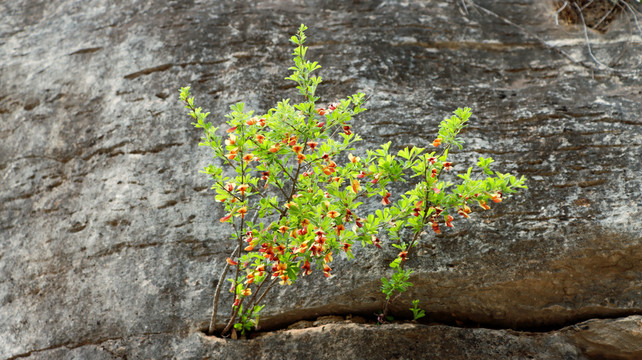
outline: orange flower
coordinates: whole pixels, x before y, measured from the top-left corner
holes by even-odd
[[[266,122],[266,119],[265,118],[261,118],[260,120],[259,118],[259,124],[261,127],[265,126]]]
[[[230,266],[234,266],[238,265],[238,262],[233,260],[232,259],[228,257],[226,260],[226,261]]]
[[[487,205],[487,202],[483,201],[479,201],[479,205],[485,210],[489,210],[490,208],[491,207]]]
[[[302,149],[303,151],[303,146],[302,146],[298,144],[297,144],[293,146],[292,145],[292,150],[297,153],[300,153]]]
[[[317,113],[322,116],[323,116],[327,113],[329,113],[323,108],[319,108],[318,110],[317,108]]]
[[[279,231],[283,234],[289,230],[289,227],[288,227],[284,225],[280,227],[279,226]]]
[[[230,127],[232,128],[227,129],[227,133],[231,133],[235,131],[237,129],[236,125],[235,127]]]
[[[247,162],[251,161],[254,157],[253,154],[249,153],[251,154],[247,154],[243,156],[243,160]]]
[[[258,121],[259,120],[255,117],[253,117],[246,121],[246,122],[247,125],[252,126],[250,125],[255,125]]]
[[[316,142],[307,142],[307,145],[311,147],[309,148],[312,150],[316,149],[314,148],[319,144]]]
[[[241,291],[241,295],[245,297],[251,295],[251,290],[250,288],[246,288]]]
[[[360,161],[360,157],[356,157],[354,156],[350,153],[349,155],[348,153],[348,157],[351,163],[355,164]]]
[[[350,135],[352,134],[351,129],[351,127],[347,125],[346,125],[344,126],[343,127],[344,132],[346,135]]]
[[[253,283],[255,278],[255,277],[254,273],[251,273],[246,276],[247,279],[246,282],[248,285]]]
[[[253,250],[254,246],[254,245],[251,244],[244,248],[245,251],[249,251]]]
[[[226,222],[232,217],[232,214],[228,214],[230,215],[227,215],[220,219],[220,221],[221,223]]]
[[[341,235],[341,231],[345,230],[345,226],[342,224],[340,224],[336,226],[337,234],[339,236]]]
[[[271,147],[270,147],[268,151],[273,152],[271,153],[275,153],[280,150],[280,143],[277,143],[275,144]]]
[[[260,144],[262,144],[265,138],[266,137],[260,134],[257,134],[256,137],[257,142]]]
[[[229,138],[225,140],[225,144],[229,146],[235,145],[236,143],[236,136],[234,134],[230,134],[230,136]]]
[[[329,175],[333,174],[336,170],[336,168],[327,166],[323,166],[322,169],[322,170],[325,175]]]
[[[333,176],[332,181],[339,183],[343,180],[342,179],[341,177],[334,177]]]
[[[336,211],[332,210],[327,213],[327,216],[333,219],[337,218],[339,215],[340,214]]]
[[[302,161],[306,159],[306,156],[300,153],[297,154],[298,163],[301,164]]]
[[[360,191],[362,190],[362,188],[358,180],[354,179],[352,181],[351,187],[353,192],[356,194]]]
[[[503,194],[500,192],[497,193],[491,194],[491,200],[496,203],[498,203],[502,201]]]
[[[438,138],[434,140],[432,144],[434,147],[438,147],[441,144],[442,140],[441,138]]]
[[[229,160],[233,160],[236,156],[236,153],[229,153],[225,155]]]
[[[247,212],[247,207],[244,206],[237,210],[238,213],[241,214],[241,217],[244,218],[244,216]]]
[[[446,219],[446,223],[447,227],[453,227],[452,223],[453,219],[454,218],[450,215],[448,215]]]
[[[238,187],[238,191],[241,192],[241,193],[243,196],[245,192],[249,187],[249,185],[247,184],[243,184]]]

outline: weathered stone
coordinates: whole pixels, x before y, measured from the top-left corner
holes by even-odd
[[[642,86],[639,72],[593,71],[581,29],[555,25],[553,4],[535,1],[362,1],[353,3],[316,1],[206,2],[202,1],[128,2],[66,0],[57,2],[18,0],[0,3],[0,358],[112,358],[277,357],[284,353],[335,358],[359,349],[359,354],[402,358],[429,352],[449,358],[489,358],[613,356],[635,358],[640,350],[634,347],[636,314],[642,313],[641,143]],[[480,155],[496,158],[499,170],[528,176],[530,190],[434,238],[427,236],[409,264],[415,271],[413,288],[394,304],[394,316],[409,316],[410,299],[418,298],[428,321],[527,330],[548,330],[596,317],[621,317],[625,320],[590,322],[585,332],[553,331],[534,335],[515,331],[403,325],[384,327],[334,324],[229,343],[205,337],[200,332],[207,324],[217,270],[232,250],[207,178],[195,172],[208,163],[210,154],[196,147],[200,134],[191,127],[177,98],[177,88],[191,84],[199,102],[219,122],[231,103],[244,99],[252,110],[265,111],[282,98],[297,95],[285,80],[291,49],[287,39],[302,21],[310,27],[310,55],[323,65],[322,102],[329,102],[359,90],[371,96],[367,113],[353,124],[369,147],[390,140],[395,149],[408,145],[425,145],[433,138],[438,122],[458,106],[470,106],[476,115],[464,135],[468,147],[457,156],[456,170],[466,169]],[[336,258],[331,281],[316,274],[292,287],[278,289],[268,301],[262,321],[265,330],[331,314],[357,314],[369,317],[383,305],[378,282],[397,252],[389,246],[383,250],[357,248],[358,261]],[[607,34],[590,33],[593,53],[605,64],[619,56],[617,66],[625,70],[636,66],[642,46],[633,24],[622,18],[612,23]],[[372,340],[387,350],[368,347]]]

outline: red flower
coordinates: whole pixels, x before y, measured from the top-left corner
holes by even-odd
[[[407,251],[403,251],[398,254],[399,259],[400,258],[401,258],[402,262],[406,260],[408,254]]]
[[[441,138],[438,138],[434,140],[432,144],[434,147],[438,147],[441,144],[442,140]]]
[[[431,178],[434,178],[437,174],[437,169],[432,169],[431,174]]]
[[[301,268],[303,270],[302,272],[302,276],[305,276],[311,274],[312,272],[310,264],[308,260],[307,259]]]
[[[390,202],[389,198],[391,195],[391,193],[387,192],[386,191],[386,195],[383,197],[382,201],[382,205],[384,205],[385,206],[390,204]]]
[[[325,122],[318,122],[316,126],[317,127],[321,128],[322,127],[324,126]]]
[[[351,127],[347,125],[345,125],[344,127],[343,125],[343,130],[346,135],[350,135],[352,134],[351,129]]]
[[[491,207],[487,205],[487,202],[483,201],[479,201],[479,205],[485,210],[489,210],[490,208]]]
[[[239,305],[240,303],[240,299],[238,298],[236,298],[233,304],[233,307],[235,307]]]
[[[256,139],[260,145],[261,144],[262,144],[265,138],[266,137],[260,134],[258,134],[256,135]]]
[[[373,235],[372,236],[372,243],[377,247],[381,249],[382,248],[380,244],[380,239],[377,237]]]
[[[244,206],[237,210],[238,213],[242,215],[241,216],[243,219],[246,212],[247,214],[247,207]]]
[[[356,177],[360,179],[365,178],[366,174],[365,171],[361,171],[361,173],[356,176]]]
[[[330,273],[331,269],[332,270],[328,265],[324,263],[323,266],[323,270],[324,276],[328,278],[332,276]]]
[[[446,219],[446,226],[449,227],[453,227],[452,223],[453,219],[454,218],[450,215],[448,215]]]
[[[220,219],[220,222],[227,222],[232,216],[232,214],[229,214]]]
[[[265,118],[261,118],[260,120],[259,118],[259,125],[263,127],[263,125],[264,127],[266,123],[266,119]]]
[[[444,162],[443,164],[443,168],[447,171],[449,171],[452,167],[452,163],[450,162]]]
[[[229,265],[234,266],[238,265],[238,262],[233,260],[232,259],[228,257],[226,260],[226,261]]]
[[[247,154],[243,156],[243,160],[247,162],[251,161],[254,157],[253,154],[249,153],[251,154]]]
[[[423,200],[416,203],[414,210],[413,208],[413,215],[416,217],[420,216],[421,208],[421,206],[423,202]]]
[[[270,174],[270,172],[268,171],[264,171],[263,173],[262,171],[262,175],[261,179],[263,180],[267,180],[269,178]]]
[[[246,121],[246,125],[250,125],[248,126],[255,125],[258,121],[259,120],[255,117],[252,117],[252,118]]]
[[[342,224],[340,224],[336,226],[337,234],[339,237],[341,233],[341,231],[345,230],[345,226]]]
[[[346,252],[348,252],[350,250],[351,244],[348,243],[344,243],[342,246],[343,250]]]
[[[501,192],[496,192],[498,193],[491,194],[491,200],[496,203],[498,203],[502,201],[502,198],[503,196]]]
[[[310,141],[312,142],[307,142],[307,145],[311,147],[309,148],[312,150],[316,149],[315,148],[318,144],[319,143],[315,142]]]
[[[441,232],[439,228],[439,225],[436,221],[432,223],[432,227],[433,231],[437,234],[440,234]]]
[[[294,144],[296,145],[292,146],[292,150],[297,153],[300,153],[302,149],[303,151],[303,146],[302,146],[298,144]]]
[[[436,162],[436,158],[434,157],[430,157],[428,160],[431,165],[432,165]]]
[[[300,153],[297,154],[298,163],[301,164],[302,161],[305,160],[306,156]]]
[[[232,128],[227,129],[227,133],[231,133],[235,131],[237,129],[236,125],[235,127],[230,127]]]

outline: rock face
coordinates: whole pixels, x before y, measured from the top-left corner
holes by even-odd
[[[589,33],[594,57],[620,71],[604,69],[590,58],[581,28],[555,24],[553,3],[534,1],[353,1],[305,1],[213,2],[201,1],[59,2],[16,0],[0,4],[0,245],[0,358],[129,358],[333,358],[364,354],[372,358],[411,359],[426,353],[438,358],[641,358],[642,327],[642,192],[642,81],[638,65],[642,42],[634,22],[623,13],[606,34]],[[440,120],[458,106],[470,106],[476,115],[464,135],[468,146],[457,157],[459,171],[471,165],[479,155],[493,155],[501,171],[527,175],[530,190],[437,237],[426,236],[411,263],[415,286],[395,303],[394,314],[407,317],[410,299],[418,298],[430,321],[447,325],[374,325],[334,323],[318,327],[273,333],[253,340],[230,342],[205,337],[198,331],[207,325],[217,272],[232,249],[206,177],[196,172],[209,162],[209,153],[196,147],[200,134],[190,126],[176,95],[179,86],[191,85],[199,103],[221,121],[230,104],[243,99],[252,110],[264,111],[296,92],[285,80],[291,49],[288,39],[301,22],[309,25],[309,55],[323,65],[322,102],[328,102],[360,90],[371,96],[366,114],[353,125],[371,147],[391,140],[394,148],[429,143]],[[263,324],[267,330],[324,315],[371,314],[383,305],[378,282],[397,252],[389,246],[384,249],[359,249],[358,261],[337,260],[332,281],[319,276],[278,291],[268,301]]]

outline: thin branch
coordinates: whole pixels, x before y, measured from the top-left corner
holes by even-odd
[[[208,330],[208,335],[213,335],[216,329],[216,324],[218,308],[219,298],[222,284],[227,273],[229,269],[229,265],[226,261],[223,271],[220,276],[216,287],[215,294],[213,301],[213,311],[211,319]],[[237,244],[237,248],[234,249],[231,256],[238,251],[239,248]]]

